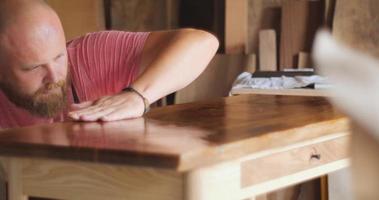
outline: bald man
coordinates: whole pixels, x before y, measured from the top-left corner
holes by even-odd
[[[162,97],[184,87],[194,80],[205,68],[218,49],[218,41],[214,36],[206,32],[192,29],[186,29],[145,33],[138,33],[115,31],[107,31],[90,33],[66,43],[62,26],[57,14],[41,0],[1,0],[0,6],[0,128],[8,128],[68,120],[93,121],[111,121],[139,117],[147,111],[150,104]]]

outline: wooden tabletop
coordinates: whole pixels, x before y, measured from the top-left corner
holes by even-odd
[[[67,122],[4,130],[0,132],[0,156],[13,156],[62,159],[76,161],[84,161],[168,168],[180,171],[186,171],[206,165],[249,155],[256,154],[276,148],[280,148],[312,140],[338,132],[343,132],[347,130],[347,119],[337,112],[333,108],[323,97],[280,96],[266,95],[243,95],[193,103],[176,105],[153,109],[145,118],[106,123],[81,123]]]

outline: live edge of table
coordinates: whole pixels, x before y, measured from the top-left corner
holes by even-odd
[[[7,180],[9,200],[25,199],[29,196],[73,200],[104,200],[123,199],[144,200],[148,199],[161,200],[181,199],[192,200],[219,200],[246,199],[333,172],[349,165],[349,157],[347,149],[349,142],[349,121],[339,113],[322,97],[281,96],[269,95],[243,95],[207,101],[170,106],[154,109],[143,118],[107,123],[78,123],[68,122],[4,130],[0,132],[0,180]]]

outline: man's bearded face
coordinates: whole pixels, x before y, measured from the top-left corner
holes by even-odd
[[[31,113],[38,116],[43,117],[49,118],[57,116],[58,114],[62,112],[67,104],[66,92],[67,90],[66,80],[62,80],[55,83],[50,83],[40,88],[35,92],[31,95],[24,94],[20,92],[18,88],[16,88],[11,84],[7,82],[0,82],[0,88],[7,97],[12,102],[17,106],[23,108],[27,110]]]

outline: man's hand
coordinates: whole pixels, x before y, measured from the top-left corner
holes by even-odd
[[[72,104],[71,107],[72,111],[68,115],[71,119],[78,121],[95,121],[99,120],[104,121],[112,121],[133,118],[139,117],[143,115],[144,109],[144,103],[142,98],[136,94],[132,92],[122,92],[113,96],[106,96],[99,99],[95,101],[89,101],[78,104]]]

